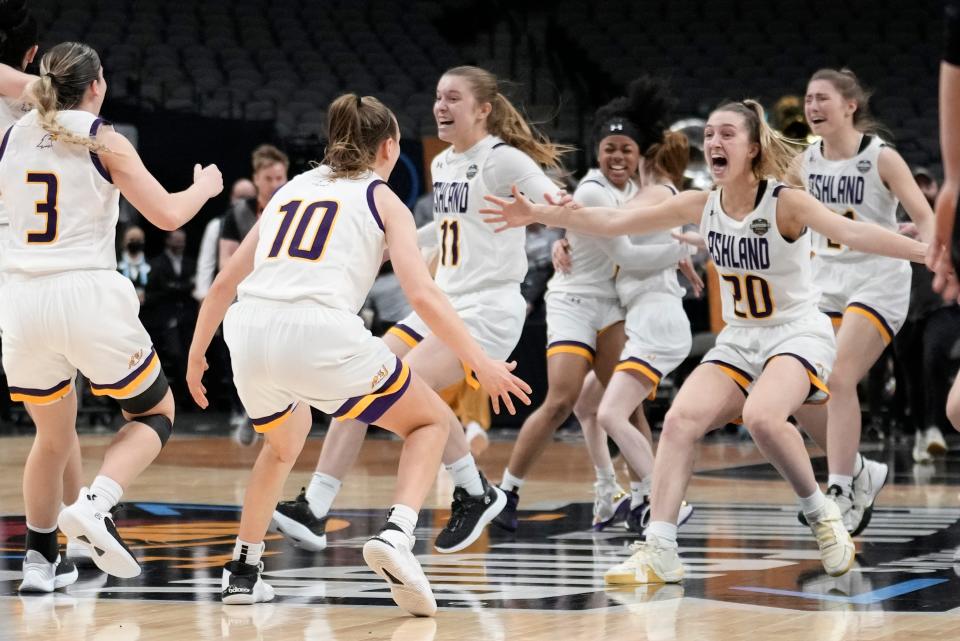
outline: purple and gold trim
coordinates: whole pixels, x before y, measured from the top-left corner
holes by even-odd
[[[272,430],[281,425],[288,419],[297,405],[297,403],[292,403],[286,408],[280,411],[265,417],[259,418],[251,418],[251,423],[257,433],[265,433]]]
[[[841,326],[843,314],[841,312],[829,311],[823,311],[823,313],[829,317],[831,321],[833,327],[835,331]]]
[[[647,378],[653,383],[653,387],[648,395],[647,399],[651,401],[655,400],[658,387],[663,375],[660,371],[655,368],[649,363],[641,359],[633,357],[629,357],[623,360],[616,366],[614,371],[618,371],[637,372]]]
[[[851,313],[858,314],[868,319],[875,327],[880,334],[885,346],[889,344],[895,334],[893,330],[880,313],[867,305],[857,302],[852,302],[847,306],[846,311]]]
[[[409,367],[397,357],[394,372],[376,391],[370,394],[350,398],[334,412],[333,416],[338,419],[355,419],[368,424],[373,423],[385,413],[405,392],[409,386],[411,376]]]
[[[593,363],[595,355],[595,350],[590,346],[581,342],[568,340],[554,342],[549,344],[546,352],[547,358],[560,354],[572,354],[585,358],[588,362]]]
[[[114,383],[102,385],[91,382],[91,389],[93,394],[99,396],[109,396],[115,398],[127,398],[142,385],[154,374],[159,370],[159,360],[154,349],[152,347],[150,352],[138,367],[124,378]]]
[[[403,341],[408,347],[413,348],[420,342],[423,340],[423,336],[418,333],[409,327],[401,323],[397,323],[388,330],[387,333],[395,335]]]
[[[481,386],[475,372],[465,364],[461,363],[464,371],[466,384],[473,390],[478,390]]]
[[[47,389],[23,388],[21,387],[9,386],[10,396],[13,401],[35,404],[48,404],[58,401],[68,395],[72,390],[72,378],[68,378]]]
[[[825,382],[820,379],[817,370],[811,363],[801,356],[797,354],[788,352],[784,352],[770,357],[764,365],[764,369],[774,358],[785,356],[794,358],[800,362],[806,370],[810,383],[810,389],[805,404],[817,405],[826,403],[830,397],[830,392]]]
[[[723,361],[717,360],[706,360],[701,364],[711,364],[717,366],[720,370],[734,381],[745,395],[748,395],[748,391],[753,379],[749,374],[737,367]]]
[[[368,186],[366,193],[366,198],[369,209],[376,223],[381,231],[385,231],[384,225],[380,216],[375,202],[374,193],[375,190],[378,185],[387,185],[383,180],[373,180]]]
[[[90,155],[91,161],[98,172],[103,178],[112,184],[113,183],[112,178],[100,159],[99,154],[91,150]],[[95,138],[101,125],[111,125],[111,123],[101,118],[97,118],[92,124],[90,130],[90,137]]]
[[[12,124],[6,131],[0,143],[0,159],[1,161],[6,149],[10,135],[13,129]]]

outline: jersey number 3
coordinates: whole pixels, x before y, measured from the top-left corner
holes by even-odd
[[[48,244],[54,242],[57,238],[59,213],[57,208],[58,202],[58,179],[56,175],[51,173],[27,172],[26,177],[27,184],[38,184],[46,186],[46,197],[42,200],[38,200],[35,204],[35,214],[47,217],[44,230],[27,231],[27,244]]]
[[[293,258],[310,261],[321,261],[329,237],[335,223],[340,205],[334,201],[318,201],[309,203],[302,209],[303,201],[295,200],[280,207],[283,218],[267,258],[275,258],[280,254],[292,227],[295,219],[299,218],[292,237],[287,245],[287,255]],[[312,231],[312,240],[304,242],[305,238]],[[320,211],[318,221],[313,224],[318,211]]]

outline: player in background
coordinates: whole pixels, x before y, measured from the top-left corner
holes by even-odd
[[[534,205],[514,189],[515,202],[490,195],[489,221],[506,229],[534,222],[610,236],[628,233],[647,233],[697,223],[720,273],[724,328],[702,362],[684,382],[666,417],[655,461],[651,506],[652,514],[644,542],[634,544],[635,555],[606,572],[607,583],[679,582],[684,574],[677,547],[677,518],[693,467],[696,443],[709,431],[740,417],[760,450],[790,484],[818,542],[823,567],[832,576],[845,574],[854,563],[855,549],[836,503],[819,489],[800,433],[786,420],[807,402],[823,402],[829,397],[825,383],[835,356],[835,342],[829,318],[817,309],[818,294],[811,275],[809,228],[860,251],[922,262],[927,246],[876,225],[856,222],[834,214],[809,194],[781,184],[795,153],[769,126],[759,102],[747,100],[725,104],[711,113],[704,130],[704,156],[717,189],[707,192],[685,192],[656,206],[626,210]]]
[[[432,280],[417,247],[412,214],[385,183],[400,155],[400,131],[393,113],[375,98],[348,94],[337,98],[328,109],[328,142],[324,163],[281,187],[269,201],[258,222],[214,282],[202,306],[190,352],[188,382],[197,404],[207,406],[200,377],[205,367],[204,353],[222,319],[238,392],[255,428],[267,437],[248,483],[233,559],[223,567],[222,601],[231,605],[271,601],[275,592],[260,577],[263,541],[285,481],[304,444],[312,424],[310,405],[337,418],[376,423],[404,438],[394,499],[385,527],[364,545],[366,563],[389,584],[396,604],[414,615],[430,616],[437,606],[428,582],[412,552],[418,513],[433,482],[451,425],[450,410],[424,381],[365,328],[358,313],[379,271],[385,249],[389,249],[398,278],[412,306],[491,394],[496,412],[501,400],[512,414],[511,392],[526,401],[527,385],[510,373],[514,366],[488,357]]]
[[[23,486],[28,528],[22,590],[49,592],[61,586],[56,577],[58,562],[57,526],[71,539],[86,545],[99,569],[118,577],[136,577],[141,568],[115,529],[110,513],[125,489],[155,458],[171,434],[174,412],[172,397],[149,337],[138,319],[139,303],[131,283],[116,272],[115,235],[121,192],[149,221],[166,230],[176,229],[191,219],[205,202],[223,188],[217,167],[194,167],[194,185],[182,192],[169,194],[146,169],[132,145],[98,116],[107,88],[98,54],[85,44],[67,42],[53,47],[40,61],[40,77],[28,87],[35,107],[6,130],[0,143],[0,187],[11,222],[5,253],[7,282],[0,292],[0,326],[4,341],[3,364],[9,379],[12,399],[24,402],[36,426],[35,440],[25,466]],[[76,448],[77,397],[72,385],[78,369],[90,380],[93,393],[118,399],[126,422],[106,451],[101,469],[89,488],[81,488],[75,502],[61,511],[64,470]]]

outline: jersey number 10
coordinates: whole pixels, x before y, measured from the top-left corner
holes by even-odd
[[[333,228],[339,209],[339,203],[332,201],[318,201],[309,203],[300,211],[304,201],[294,200],[280,207],[283,217],[267,258],[275,258],[280,254],[295,219],[300,215],[291,239],[287,245],[287,255],[293,258],[310,261],[319,261],[322,257],[330,234]],[[305,237],[311,228],[311,224],[318,211],[321,211],[319,222],[313,226],[313,238],[308,242],[304,242]]]

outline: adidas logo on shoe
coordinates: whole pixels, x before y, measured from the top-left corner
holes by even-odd
[[[251,593],[251,589],[243,586],[230,585],[227,589],[227,592],[231,594],[238,593],[247,593],[247,594]]]

